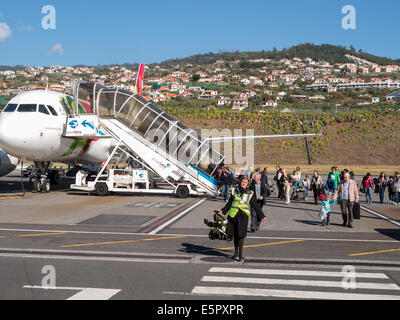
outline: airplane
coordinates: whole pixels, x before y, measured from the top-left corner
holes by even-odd
[[[35,166],[33,190],[49,192],[52,184],[56,184],[58,180],[58,171],[52,170],[50,166],[52,162],[64,163],[73,165],[91,163],[99,164],[107,160],[118,142],[114,138],[106,139],[74,138],[62,136],[69,116],[74,113],[76,106],[80,113],[91,113],[88,97],[84,100],[80,99],[78,105],[74,106],[75,98],[63,93],[45,90],[35,90],[22,93],[11,99],[0,115],[0,148],[10,156],[14,157],[8,161],[15,164],[17,160],[23,161],[33,161]],[[143,80],[144,66],[140,64],[134,92],[143,94]],[[222,137],[208,140],[226,140],[245,139],[274,138],[274,136],[257,136],[247,137]],[[293,135],[279,135],[278,138],[293,138]],[[296,137],[314,136],[318,134],[303,135],[296,135]],[[98,132],[107,136],[107,132]],[[7,168],[3,172],[7,174]]]
[[[99,164],[108,158],[116,143],[115,139],[85,139],[64,137],[63,133],[67,118],[74,110],[74,97],[58,92],[46,90],[35,90],[22,93],[11,99],[0,115],[0,145],[1,149],[0,176],[6,175],[13,171],[17,165],[19,161],[33,161],[35,166],[35,179],[33,189],[38,192],[44,191],[49,192],[52,184],[56,184],[59,178],[58,171],[51,170],[50,166],[52,162],[71,164]],[[134,91],[142,96],[143,90],[144,64],[140,64]],[[90,112],[84,101],[80,101],[78,107],[80,111]]]
[[[22,93],[11,99],[0,115],[0,145],[3,151],[23,161],[33,161],[38,175],[33,187],[36,192],[44,191],[49,192],[51,184],[56,184],[58,179],[58,172],[49,169],[51,162],[58,162],[71,164],[82,163],[99,163],[105,160],[109,154],[111,146],[111,139],[102,139],[95,141],[88,139],[76,139],[63,137],[63,132],[67,117],[72,111],[71,98],[59,92],[40,90],[35,90]]]

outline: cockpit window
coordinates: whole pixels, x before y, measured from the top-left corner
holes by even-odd
[[[52,115],[57,116],[58,116],[58,115],[55,109],[51,106],[47,105],[48,108],[52,114]]]
[[[20,104],[17,111],[20,112],[36,112],[37,105],[35,104]]]
[[[18,105],[16,104],[8,104],[3,111],[4,112],[14,112],[16,109]]]
[[[46,105],[39,105],[39,112],[45,114],[50,115],[50,114],[46,107],[44,106]]]

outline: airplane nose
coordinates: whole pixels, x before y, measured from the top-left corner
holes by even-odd
[[[4,116],[2,115],[0,115],[0,147],[1,147],[5,148],[9,139],[6,128],[6,121],[3,120]]]
[[[7,118],[4,114],[1,114],[0,117],[0,146],[7,145],[10,139],[10,127],[9,122]]]
[[[27,136],[29,130],[29,126],[23,128],[19,125],[20,121],[9,116],[4,116],[4,114],[0,114],[0,148],[8,153],[13,154],[19,154],[20,149],[26,148],[29,144],[31,137]]]

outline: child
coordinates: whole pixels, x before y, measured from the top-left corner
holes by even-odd
[[[305,194],[305,201],[307,201],[311,183],[310,182],[309,176],[307,175],[306,175],[304,180]]]
[[[322,220],[322,226],[329,225],[330,219],[331,204],[332,205],[334,205],[336,202],[336,194],[328,193],[325,195],[324,201],[322,202],[322,206],[320,210],[320,214],[319,214]]]

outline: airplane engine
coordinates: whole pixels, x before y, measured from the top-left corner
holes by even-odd
[[[8,174],[15,170],[19,162],[20,161],[16,158],[10,155],[9,155],[2,150],[0,148],[0,177]]]

